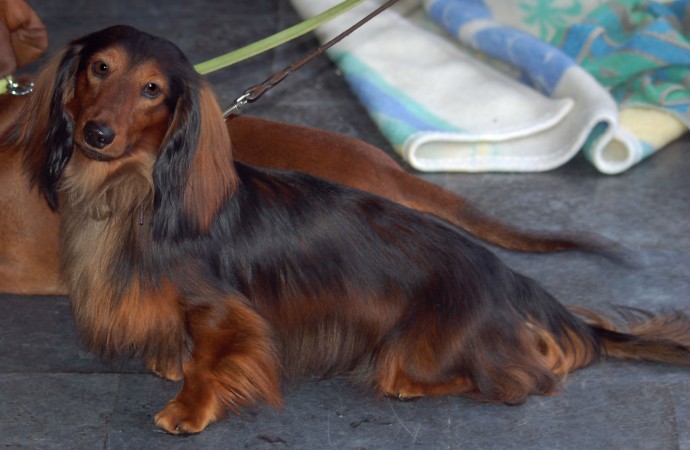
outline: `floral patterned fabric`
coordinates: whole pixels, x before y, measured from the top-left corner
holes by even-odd
[[[679,113],[684,122],[688,123],[686,116],[690,102],[690,91],[686,80],[690,66],[690,42],[687,29],[690,24],[690,1],[656,2],[641,0],[598,1],[574,0],[563,2],[548,0],[520,0],[515,2],[516,14],[512,15],[513,20],[504,19],[510,25],[521,29],[560,49],[593,76],[605,87],[610,90],[619,103],[629,105],[658,106]],[[498,17],[505,16],[506,2],[486,0],[487,7]]]
[[[426,2],[427,9],[437,21],[467,44],[480,48],[492,39],[475,35],[471,37],[462,34],[460,28],[470,22],[458,23],[457,18],[468,13],[458,13],[459,9],[467,7],[481,11],[484,20],[492,20],[507,26],[512,37],[519,30],[526,32],[543,42],[562,51],[563,55],[591,75],[612,95],[619,107],[620,140],[614,139],[608,149],[612,155],[634,153],[634,148],[640,149],[637,156],[618,166],[614,165],[604,170],[613,173],[620,172],[662,147],[685,131],[690,124],[690,43],[688,31],[690,27],[690,2],[686,0],[667,2],[639,0],[619,0],[615,1],[585,0],[552,1],[548,0],[519,0],[513,3],[496,0],[432,0]],[[608,147],[595,147],[606,127],[599,126],[593,132],[584,149],[589,159],[597,159]],[[536,87],[544,89],[534,79],[542,76],[545,68],[536,64],[526,70],[525,79]],[[492,48],[493,56],[503,60],[510,60],[496,48]],[[539,53],[536,44],[530,53]]]

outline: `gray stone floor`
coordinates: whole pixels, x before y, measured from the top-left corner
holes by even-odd
[[[260,448],[339,449],[459,448],[476,449],[690,449],[690,374],[687,369],[623,362],[608,362],[573,374],[558,397],[533,397],[523,406],[485,405],[458,398],[426,399],[405,403],[371,397],[339,379],[288,386],[284,410],[258,408],[213,425],[201,435],[182,438],[167,435],[155,429],[151,418],[180,387],[147,374],[135,361],[107,364],[96,360],[79,346],[66,298],[4,296],[0,296],[0,448],[94,449]],[[487,211],[524,228],[597,232],[626,246],[635,257],[636,268],[620,267],[602,259],[581,254],[529,255],[498,251],[511,266],[538,279],[564,302],[602,308],[617,303],[660,310],[687,308],[690,295],[690,161],[685,138],[622,176],[601,176],[580,156],[559,170],[542,174],[437,174],[420,176],[467,196]],[[298,19],[285,0],[228,1],[136,0],[30,0],[48,27],[53,52],[70,39],[111,24],[127,23],[174,40],[195,63],[220,54],[296,23]],[[246,111],[251,114],[328,129],[360,138],[390,150],[329,61],[321,57]],[[209,77],[224,103],[317,45],[312,38],[306,38]]]

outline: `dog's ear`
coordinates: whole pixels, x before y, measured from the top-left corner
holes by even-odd
[[[73,140],[74,122],[72,117],[69,113],[66,106],[74,97],[75,83],[79,60],[79,47],[73,44],[65,53],[57,71],[55,84],[51,99],[46,138],[46,147],[49,151],[47,161],[44,168],[41,180],[41,187],[50,205],[54,208],[58,207],[57,193],[59,180],[65,167],[71,158],[73,151]]]
[[[57,209],[57,184],[64,168],[72,155],[72,136],[73,122],[66,110],[66,103],[72,99],[74,92],[74,82],[79,56],[80,46],[75,44],[70,46],[50,60],[44,67],[34,82],[34,89],[28,100],[17,115],[17,119],[8,129],[2,138],[0,145],[14,147],[24,152],[24,166],[29,175],[32,185],[38,185],[51,207]]]
[[[187,85],[178,99],[170,127],[163,141],[154,169],[153,179],[156,191],[154,222],[154,236],[158,238],[175,236],[189,232],[196,233],[207,233],[216,214],[223,204],[236,191],[237,179],[232,156],[230,138],[222,112],[211,89],[205,81],[199,79],[195,85]]]

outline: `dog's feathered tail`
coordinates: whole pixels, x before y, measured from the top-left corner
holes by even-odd
[[[590,310],[577,307],[570,307],[572,312],[584,318],[598,339],[605,356],[614,359],[636,360],[690,366],[690,318],[685,314],[678,311],[668,315],[658,316],[642,310],[630,308],[622,308],[618,310],[624,322],[622,326],[618,326],[611,321]]]

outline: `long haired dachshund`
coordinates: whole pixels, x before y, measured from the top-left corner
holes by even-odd
[[[44,130],[18,122],[11,132],[14,137],[42,136],[28,151],[25,166],[52,206],[60,207],[62,267],[70,289],[74,314],[84,340],[92,350],[103,356],[129,355],[143,358],[152,371],[165,378],[184,381],[181,392],[156,415],[155,422],[170,433],[196,433],[227,413],[257,403],[280,406],[282,381],[307,375],[328,376],[345,373],[382,395],[405,399],[423,396],[462,395],[489,402],[521,403],[531,394],[554,394],[569,372],[596,362],[603,356],[690,365],[690,321],[682,313],[661,317],[644,315],[621,330],[590,310],[569,311],[533,281],[507,268],[493,254],[464,237],[456,227],[381,198],[301,173],[261,169],[233,161],[228,131],[212,91],[173,43],[121,25],[75,40],[43,73],[55,75],[38,93],[51,107],[36,123],[51,124]]]

